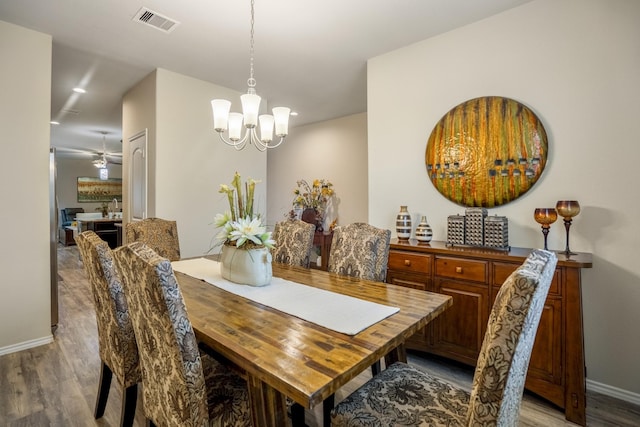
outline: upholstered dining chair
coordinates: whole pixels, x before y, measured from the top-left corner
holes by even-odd
[[[91,286],[95,306],[101,365],[100,379],[94,414],[96,419],[101,418],[105,410],[113,374],[122,388],[121,426],[132,426],[134,418],[137,398],[137,385],[141,380],[138,351],[133,328],[129,314],[127,302],[123,292],[120,275],[115,267],[111,250],[108,244],[92,231],[85,231],[75,238]]]
[[[114,250],[115,262],[122,275],[125,294],[129,303],[131,317],[139,348],[142,377],[142,391],[145,416],[151,426],[174,426],[197,427],[213,425],[220,426],[248,426],[252,424],[248,398],[248,384],[239,376],[205,352],[200,352],[181,293],[169,260],[160,256],[143,242],[135,242]]]
[[[167,220],[159,218],[147,218],[140,221],[130,222],[125,225],[126,243],[139,242],[143,242],[161,256],[172,261],[180,260],[180,252],[179,239],[176,221]]]
[[[313,247],[313,243],[315,231],[315,226],[300,220],[293,219],[279,222],[275,224],[274,231],[272,237],[275,241],[276,245],[272,252],[272,257],[274,262],[308,268],[310,263],[310,254]]]
[[[391,232],[389,230],[381,229],[365,223],[353,223],[348,225],[335,227],[329,258],[328,271],[341,275],[376,281],[385,281]]]
[[[517,425],[525,380],[533,344],[547,293],[553,278],[557,259],[555,253],[536,249],[516,271],[511,274],[500,288],[492,309],[474,375],[471,393],[456,387],[437,377],[404,363],[397,362],[366,383],[334,408],[331,417],[331,426],[386,426],[402,424],[408,426],[460,426],[493,425],[508,427]]]

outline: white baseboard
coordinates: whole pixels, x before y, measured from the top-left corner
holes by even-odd
[[[20,351],[39,346],[48,344],[54,342],[53,335],[49,335],[47,336],[23,342],[0,348],[0,356]]]
[[[586,386],[587,390],[599,393],[615,398],[640,406],[640,394],[632,392],[615,387],[605,384],[600,383],[586,379]]]

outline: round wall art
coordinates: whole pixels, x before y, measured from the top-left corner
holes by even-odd
[[[434,128],[428,140],[425,159],[429,178],[438,191],[449,200],[467,207],[492,207],[502,205],[516,199],[525,193],[537,182],[546,164],[548,148],[547,135],[541,122],[529,108],[514,100],[502,97],[480,97],[461,103],[444,115]]]

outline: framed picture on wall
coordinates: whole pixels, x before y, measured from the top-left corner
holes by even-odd
[[[104,180],[94,177],[77,177],[77,202],[111,202],[114,198],[120,202],[122,201],[122,180],[119,178],[111,178]]]

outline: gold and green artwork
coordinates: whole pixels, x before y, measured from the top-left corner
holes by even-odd
[[[459,104],[443,116],[433,129],[427,144],[425,160],[429,178],[438,191],[446,198],[462,206],[488,208],[505,204],[516,199],[525,193],[537,182],[546,165],[548,149],[547,135],[541,122],[530,109],[513,99],[492,96],[476,98]]]

